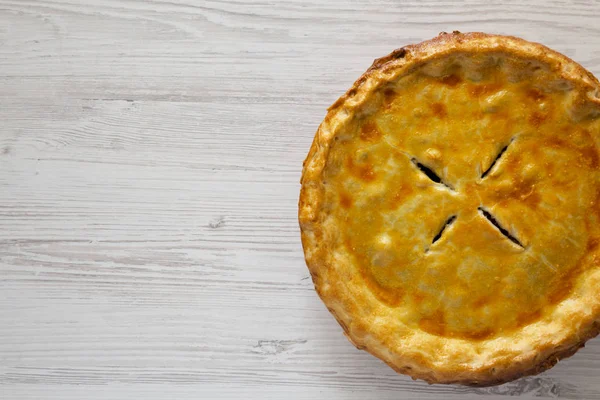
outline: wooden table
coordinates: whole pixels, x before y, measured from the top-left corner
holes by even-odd
[[[513,395],[600,399],[600,340],[592,340],[586,348],[545,374],[489,389],[429,385],[398,375],[378,360],[352,347],[316,295],[304,263],[296,215],[301,165],[325,109],[377,58],[395,48],[453,30],[514,34],[552,46],[600,75],[600,2],[596,1],[370,1],[342,3],[337,1],[83,0],[0,0],[0,399],[24,399],[467,399]]]

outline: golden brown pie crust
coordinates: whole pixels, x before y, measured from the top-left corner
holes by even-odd
[[[304,165],[299,205],[299,218],[305,257],[317,292],[355,346],[377,356],[399,372],[432,383],[494,385],[546,370],[560,359],[572,355],[600,330],[600,85],[597,79],[574,61],[542,45],[507,36],[453,32],[416,45],[405,46],[376,61],[329,110],[316,135]]]

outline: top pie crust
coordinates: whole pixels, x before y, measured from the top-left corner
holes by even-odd
[[[318,130],[303,169],[299,214],[305,256],[317,291],[353,344],[379,357],[397,371],[429,382],[492,385],[540,372],[573,353],[600,330],[600,84],[590,73],[568,58],[541,45],[513,37],[455,32],[415,45],[404,47],[377,61],[331,108]]]

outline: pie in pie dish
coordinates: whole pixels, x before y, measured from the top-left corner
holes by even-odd
[[[305,257],[317,292],[355,346],[377,356],[399,372],[433,383],[494,385],[549,369],[560,359],[572,355],[600,330],[600,85],[597,79],[574,61],[539,44],[512,37],[453,32],[422,43],[401,48],[380,59],[332,106],[317,132],[304,165],[299,206],[299,218]]]

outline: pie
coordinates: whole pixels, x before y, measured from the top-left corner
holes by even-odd
[[[539,44],[512,37],[483,34],[453,32],[419,44],[407,46],[377,60],[329,110],[317,133],[303,167],[299,205],[299,222],[306,261],[317,292],[355,346],[376,355],[398,372],[432,383],[452,383],[483,386],[501,383],[548,369],[560,359],[571,355],[600,332],[600,82],[590,73],[570,59]]]

